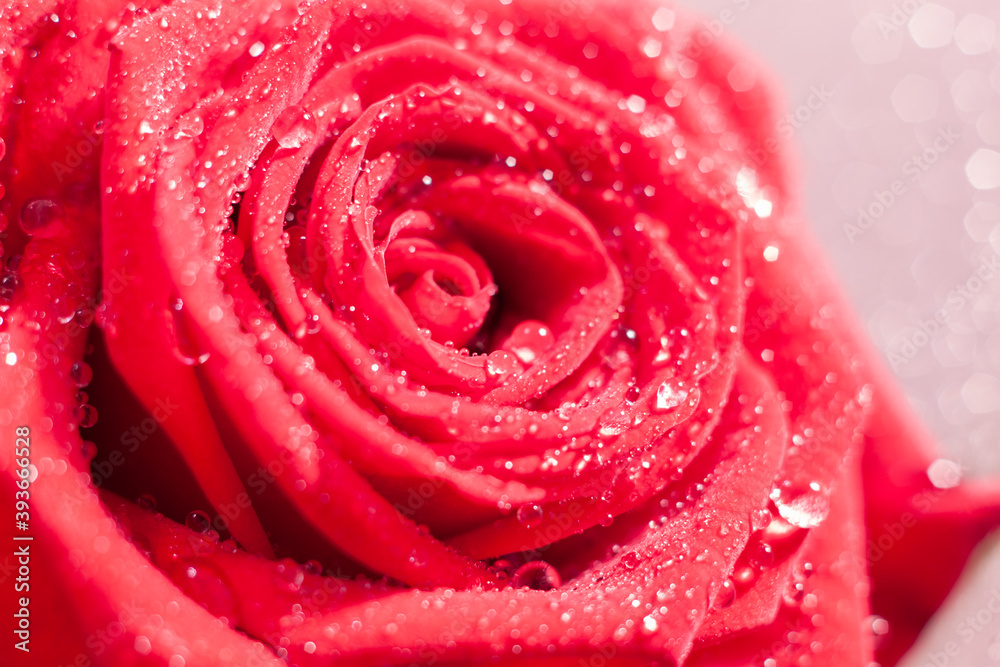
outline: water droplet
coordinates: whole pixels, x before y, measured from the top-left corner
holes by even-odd
[[[493,568],[498,579],[502,581],[506,581],[513,575],[516,570],[516,568],[512,562],[506,559],[496,559],[492,565]]]
[[[6,153],[6,145],[3,139],[1,137],[0,139],[0,159],[1,161],[4,157]]]
[[[764,508],[764,509],[757,510],[752,513],[751,522],[753,531],[757,531],[762,530],[768,526],[772,519],[772,514],[768,509]]]
[[[621,562],[624,567],[629,570],[633,570],[640,564],[641,560],[638,554],[634,551],[629,551],[621,557]]]
[[[176,358],[186,365],[193,366],[204,364],[210,357],[210,353],[200,351],[190,336],[188,331],[189,325],[183,313],[184,304],[180,298],[173,298],[169,310],[172,316],[171,321],[176,345],[174,351]]]
[[[11,300],[20,284],[20,282],[15,274],[9,274],[0,279],[0,299],[7,301]]]
[[[245,248],[240,238],[234,234],[225,232],[222,236],[223,255],[227,261],[234,265],[242,261],[245,253]]]
[[[147,511],[154,511],[157,505],[155,497],[149,494],[141,494],[136,500],[136,504],[141,508]]]
[[[192,598],[196,600],[211,613],[216,616],[228,619],[231,625],[236,625],[239,621],[237,606],[231,591],[220,574],[209,564],[201,560],[184,562],[178,564],[183,575],[178,582],[179,586]]]
[[[665,411],[673,409],[682,404],[688,398],[688,391],[678,384],[673,384],[669,381],[665,381],[658,387],[656,400],[655,409],[659,411]]]
[[[185,116],[181,118],[171,132],[166,135],[163,142],[167,150],[173,150],[184,144],[189,140],[202,134],[204,127],[204,122],[200,116]]]
[[[317,560],[308,560],[303,564],[303,568],[306,573],[313,575],[322,575],[323,571],[323,567],[322,563]]]
[[[38,198],[27,201],[21,211],[20,224],[25,233],[32,235],[37,235],[48,229],[53,228],[54,224],[59,222],[65,217],[61,207],[52,200],[44,198]]]
[[[800,581],[794,579],[789,581],[784,590],[782,595],[784,603],[789,606],[796,606],[802,601],[805,595],[805,585]]]
[[[70,371],[71,378],[76,386],[80,388],[88,386],[91,382],[93,378],[93,372],[90,366],[86,362],[80,361],[72,365]]]
[[[91,428],[98,422],[98,413],[95,407],[89,404],[83,404],[78,406],[75,413],[78,424],[80,428]]]
[[[828,496],[820,491],[808,487],[804,490],[787,488],[779,488],[772,491],[771,498],[777,508],[782,518],[792,525],[799,528],[814,528],[823,522],[829,513],[830,503]]]
[[[625,400],[629,403],[634,403],[640,397],[641,391],[637,385],[632,385],[634,386],[629,387],[625,394]]]
[[[517,370],[518,366],[516,358],[510,353],[504,350],[495,350],[487,355],[486,368],[487,374],[492,377],[498,377],[508,375]]]
[[[748,555],[748,561],[757,568],[763,569],[773,564],[774,560],[773,550],[769,544],[765,542],[759,542],[755,547],[751,546]]]
[[[211,520],[207,513],[200,510],[196,510],[189,513],[185,520],[185,525],[190,529],[199,533],[204,533],[210,529],[211,525]]]
[[[97,453],[97,445],[91,441],[83,441],[81,445],[81,454],[86,461],[90,461],[94,459]]]
[[[720,609],[724,609],[730,607],[736,599],[736,587],[734,582],[731,578],[727,578],[723,583],[715,599],[715,606]]]
[[[318,129],[315,117],[300,106],[292,106],[285,109],[277,118],[272,128],[272,135],[281,148],[299,148],[313,139]]]
[[[556,588],[561,585],[561,578],[557,570],[551,565],[543,561],[529,561],[516,570],[512,579],[512,586],[517,589],[526,587],[535,590],[547,591]]]
[[[553,346],[553,336],[549,328],[542,322],[531,320],[527,320],[515,327],[505,345],[524,364],[534,363],[542,354]]]
[[[534,528],[540,525],[544,517],[544,510],[540,505],[534,504],[526,504],[518,508],[516,516],[518,521],[527,528]]]
[[[885,636],[889,632],[890,628],[889,622],[883,617],[876,615],[867,617],[866,624],[872,634],[877,640]]]

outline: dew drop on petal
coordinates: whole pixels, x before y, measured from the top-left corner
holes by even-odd
[[[81,388],[88,386],[91,382],[93,378],[93,372],[90,366],[85,362],[81,361],[73,364],[70,370],[70,375],[76,387]]]
[[[285,109],[277,118],[272,128],[272,135],[281,148],[299,148],[313,139],[318,129],[315,117],[300,106],[292,106]]]
[[[796,606],[801,602],[805,594],[805,587],[803,583],[795,579],[791,579],[786,585],[782,595],[784,603],[789,606]]]
[[[199,533],[204,533],[210,529],[211,525],[211,519],[204,511],[196,510],[189,513],[185,520],[185,525],[190,529]]]
[[[561,578],[557,570],[551,565],[543,561],[530,561],[517,569],[513,576],[511,583],[514,588],[527,588],[544,591],[551,590],[561,585]]]
[[[534,528],[540,525],[544,517],[544,510],[540,505],[534,504],[526,504],[518,508],[516,515],[519,522],[526,528]]]
[[[91,428],[98,422],[98,412],[94,406],[84,403],[86,404],[79,405],[76,410],[76,418],[80,427],[83,428]]]
[[[136,500],[136,504],[141,508],[148,511],[154,511],[157,505],[155,497],[149,494],[141,494]]]
[[[182,300],[178,298],[173,298],[169,311],[172,316],[171,321],[175,342],[174,354],[176,358],[184,364],[190,366],[195,366],[203,364],[210,358],[210,353],[200,351],[188,333],[189,325],[183,313],[184,305]]]
[[[523,364],[532,364],[553,345],[553,336],[550,330],[544,323],[532,320],[527,320],[515,327],[505,345]]]
[[[629,570],[633,570],[640,564],[641,560],[638,554],[634,551],[629,551],[621,557],[621,562],[624,567]]]
[[[748,554],[748,559],[751,564],[760,569],[766,568],[773,564],[774,560],[774,556],[772,548],[767,542],[760,542],[755,546],[751,548],[751,553]]]
[[[518,363],[514,355],[504,350],[495,350],[487,355],[486,367],[486,371],[489,376],[494,377],[507,375],[516,371],[518,367]]]
[[[37,235],[63,219],[64,215],[61,206],[50,199],[38,198],[27,201],[21,211],[20,224],[24,232],[30,235]]]
[[[801,489],[782,488],[772,491],[771,498],[783,519],[797,528],[814,528],[823,522],[829,513],[830,505],[829,497],[825,494],[811,488]]]
[[[655,409],[659,411],[665,411],[673,409],[682,404],[688,397],[688,391],[685,389],[668,381],[661,383],[658,389],[656,398]]]
[[[771,513],[767,508],[752,512],[751,523],[753,531],[757,531],[762,530],[770,524],[773,517]]]
[[[91,441],[83,441],[81,445],[81,454],[86,461],[90,461],[93,460],[97,453],[97,447],[95,443]]]
[[[715,606],[720,609],[724,609],[730,607],[736,599],[736,588],[735,584],[731,578],[727,578],[723,583],[715,599]]]

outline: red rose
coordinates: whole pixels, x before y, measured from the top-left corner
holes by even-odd
[[[3,585],[12,602],[3,654],[53,665],[461,664],[863,665],[894,662],[946,595],[974,544],[998,521],[995,492],[933,487],[926,474],[932,451],[848,313],[798,215],[766,93],[744,58],[698,38],[697,23],[658,3],[523,0],[209,3],[194,0],[157,8],[115,2],[33,3],[1,13],[4,261],[0,393],[7,542],[15,548]]]

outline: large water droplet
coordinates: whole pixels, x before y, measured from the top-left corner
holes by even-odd
[[[91,428],[98,422],[98,413],[95,407],[86,403],[77,407],[75,413],[78,424],[80,428]]]
[[[720,609],[725,609],[732,605],[736,598],[736,587],[734,582],[731,578],[727,578],[723,583],[715,599],[715,606]]]
[[[751,516],[752,531],[757,531],[762,530],[770,524],[773,518],[771,512],[765,508],[753,512]]]
[[[196,510],[189,513],[185,520],[185,525],[190,529],[199,533],[204,533],[210,529],[211,525],[211,520],[207,513],[200,510]]]
[[[791,607],[793,607],[801,603],[805,595],[805,586],[803,582],[793,577],[786,585],[783,591],[782,597],[785,604]]]
[[[773,489],[771,497],[782,518],[792,525],[799,528],[812,528],[821,524],[829,514],[830,506],[829,497],[818,489],[808,487],[804,489],[796,489],[785,487]]]
[[[511,374],[518,369],[518,363],[515,357],[510,353],[504,350],[495,350],[487,355],[486,368],[487,374],[492,377],[500,377]]]
[[[516,570],[512,579],[512,586],[516,588],[527,588],[544,591],[554,589],[561,585],[561,578],[557,570],[551,565],[543,561],[529,561]]]
[[[312,140],[315,136],[317,131],[317,123],[314,116],[300,106],[292,106],[285,109],[277,118],[272,128],[272,135],[281,148],[298,148]]]
[[[655,409],[659,411],[666,411],[674,409],[683,403],[688,397],[688,391],[681,386],[681,383],[673,383],[669,380],[661,384],[658,389],[656,398]]]
[[[136,500],[136,504],[141,508],[147,511],[154,511],[157,504],[155,497],[149,494],[141,494]]]
[[[762,569],[768,567],[774,563],[774,554],[771,546],[765,542],[758,542],[755,546],[751,546],[748,555],[748,561],[756,567]]]
[[[97,447],[95,443],[91,441],[83,441],[81,445],[81,455],[88,462],[94,459],[97,453]]]
[[[188,332],[189,325],[183,312],[184,306],[183,301],[178,298],[173,298],[169,310],[171,316],[171,322],[175,340],[174,356],[185,365],[194,366],[204,364],[210,357],[210,353],[199,350]]]
[[[61,206],[51,199],[39,198],[27,201],[21,211],[20,224],[25,233],[32,235],[37,235],[51,228],[64,219],[64,214]]]
[[[168,132],[164,138],[163,142],[167,150],[173,150],[197,136],[201,135],[204,129],[204,120],[199,116],[185,116],[181,118],[171,132]]]
[[[630,551],[621,556],[621,563],[627,570],[633,570],[641,563],[641,559],[635,551]]]
[[[553,345],[553,336],[551,331],[544,323],[532,320],[527,320],[515,327],[504,347],[510,350],[524,364],[532,364]]]
[[[544,517],[544,510],[540,505],[534,504],[526,504],[518,508],[517,515],[517,519],[521,524],[527,528],[534,528],[541,524]]]
[[[90,366],[86,362],[80,361],[72,365],[70,371],[70,375],[76,387],[80,388],[88,386],[91,382],[93,378],[93,372]]]

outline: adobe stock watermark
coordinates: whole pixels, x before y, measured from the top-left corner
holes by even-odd
[[[966,305],[970,304],[983,289],[1000,274],[1000,255],[994,252],[983,256],[973,273],[950,290],[942,307],[936,311],[932,317],[919,320],[913,330],[899,334],[891,339],[886,354],[890,365],[895,372],[910,362],[921,350],[932,342],[934,335],[943,329]]]
[[[727,28],[735,24],[741,14],[747,11],[751,4],[751,0],[730,0],[731,7],[724,8],[714,17],[703,21],[700,29],[694,31],[689,40],[690,44],[689,53],[695,59],[699,58],[726,32]]]
[[[894,4],[890,9],[888,15],[879,15],[876,21],[876,26],[884,39],[888,39],[892,35],[907,25],[910,19],[927,0],[903,0],[903,2]]]
[[[85,160],[101,150],[102,136],[99,132],[92,130],[84,131],[80,141],[68,144],[61,160],[56,160],[51,163],[51,167],[58,182],[62,183],[66,177],[83,164]]]
[[[852,244],[874,226],[911,188],[910,184],[915,182],[938,162],[944,154],[954,147],[961,136],[949,126],[939,129],[930,145],[919,152],[914,154],[904,161],[900,168],[900,176],[894,179],[883,189],[876,189],[868,203],[858,207],[857,217],[854,223],[844,223],[843,228],[846,236]]]
[[[965,646],[971,644],[977,635],[988,630],[996,631],[996,627],[991,627],[1000,615],[1000,588],[994,587],[990,589],[990,598],[977,609],[968,613],[954,626],[954,635],[960,639],[948,641],[937,650],[928,651],[924,667],[944,667],[968,665],[968,660],[957,660],[961,655]]]

